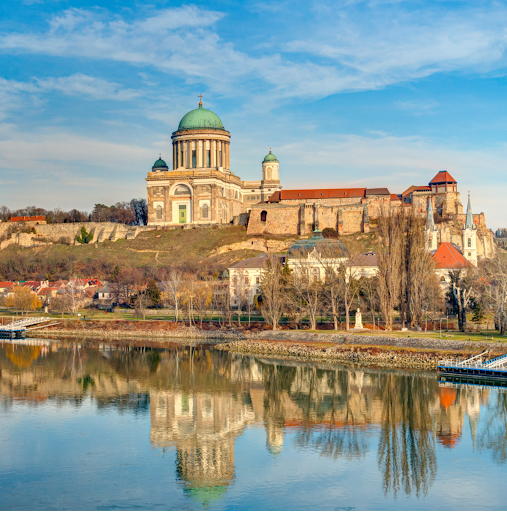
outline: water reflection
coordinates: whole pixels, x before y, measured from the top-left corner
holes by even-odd
[[[427,495],[437,475],[438,449],[453,449],[462,441],[464,428],[469,427],[474,450],[490,452],[495,463],[504,464],[507,456],[507,393],[476,386],[439,385],[433,373],[390,371],[345,367],[319,368],[315,365],[284,362],[224,353],[203,347],[182,347],[156,348],[127,346],[111,343],[56,343],[48,345],[28,346],[5,343],[0,345],[0,395],[3,407],[10,408],[19,400],[34,406],[48,402],[74,404],[77,408],[90,399],[99,410],[114,409],[120,414],[150,415],[149,439],[155,452],[175,451],[176,474],[187,494],[198,503],[207,505],[224,496],[236,478],[235,444],[248,425],[263,425],[267,449],[273,457],[280,457],[288,438],[296,450],[309,449],[331,460],[341,459],[358,460],[375,449],[384,494],[396,496],[399,492],[416,496]]]

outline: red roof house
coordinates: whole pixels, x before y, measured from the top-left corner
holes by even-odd
[[[432,259],[435,264],[435,269],[457,270],[475,267],[468,261],[454,244],[447,242],[442,242],[439,247],[435,252]]]

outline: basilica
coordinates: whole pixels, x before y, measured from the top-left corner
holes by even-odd
[[[275,155],[269,152],[262,162],[262,179],[258,181],[244,181],[231,170],[230,161],[230,132],[225,129],[219,117],[209,110],[204,109],[200,100],[198,108],[187,113],[181,120],[177,129],[172,135],[172,169],[168,166],[161,156],[154,164],[146,179],[148,192],[148,225],[155,226],[201,225],[230,223],[250,210],[251,205],[268,200],[273,193],[281,190],[279,175],[279,163]]]

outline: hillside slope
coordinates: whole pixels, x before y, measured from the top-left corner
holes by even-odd
[[[152,275],[157,275],[160,268],[175,267],[188,271],[200,271],[206,273],[220,272],[241,259],[259,254],[260,250],[233,250],[212,256],[221,247],[252,239],[243,226],[227,226],[218,228],[182,230],[178,229],[153,231],[142,233],[134,240],[105,241],[99,244],[85,244],[76,246],[56,245],[49,245],[36,248],[24,248],[14,245],[0,251],[0,280],[43,279],[47,276],[52,279],[67,278],[72,275],[93,276],[106,280],[117,265],[120,269],[131,268],[140,268]],[[266,236],[254,237],[260,240],[290,240],[290,237]]]

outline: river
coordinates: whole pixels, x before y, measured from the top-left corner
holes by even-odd
[[[484,386],[440,384],[435,373],[278,361],[217,351],[208,346],[160,345],[143,346],[103,341],[80,343],[73,340],[24,345],[0,344],[0,510],[65,509],[92,510],[108,509],[253,510],[397,510],[474,510],[507,508],[504,485],[507,475],[507,395],[504,389]]]

